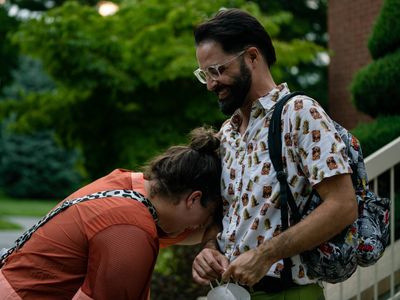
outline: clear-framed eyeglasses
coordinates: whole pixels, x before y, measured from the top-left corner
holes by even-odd
[[[221,64],[217,64],[209,66],[206,70],[204,70],[200,68],[197,69],[193,72],[196,77],[202,84],[206,84],[207,83],[207,79],[217,80],[221,75],[226,68],[228,64],[232,62],[246,52],[246,50],[243,50],[233,57]]]

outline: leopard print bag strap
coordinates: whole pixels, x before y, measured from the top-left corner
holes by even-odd
[[[46,223],[50,220],[55,216],[65,210],[72,205],[76,204],[90,200],[109,197],[119,197],[130,198],[134,200],[138,201],[142,203],[147,207],[156,223],[158,220],[157,214],[155,209],[151,202],[141,194],[135,191],[131,190],[109,190],[107,191],[102,191],[98,192],[78,198],[66,200],[56,207],[29,229],[18,238],[10,248],[4,248],[0,250],[0,267],[2,267],[9,256],[15,251],[22,247],[30,238],[35,231]]]

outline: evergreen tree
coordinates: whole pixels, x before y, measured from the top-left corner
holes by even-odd
[[[400,87],[398,83],[400,82],[400,74],[397,69],[400,64],[400,2],[397,0],[384,0],[380,14],[377,19],[370,37],[368,45],[373,61],[358,72],[355,77],[352,84],[352,92],[355,104],[358,109],[374,117],[381,115],[400,115]]]
[[[16,116],[15,112],[0,123],[0,185],[5,193],[11,196],[33,198],[55,198],[62,199],[78,187],[82,181],[82,177],[77,171],[77,164],[80,157],[77,150],[68,150],[61,147],[57,142],[51,130],[43,130],[31,132],[27,134],[16,133],[7,129],[8,126]],[[19,68],[12,72],[13,83],[3,88],[4,96],[17,102],[22,101],[27,93],[50,91],[54,89],[54,83],[44,72],[40,62],[29,57],[22,56],[20,59]]]
[[[13,134],[6,131],[3,126],[0,136],[0,184],[4,192],[11,196],[19,198],[62,199],[76,189],[81,183],[81,176],[75,171],[77,162],[78,156],[76,151],[68,151],[58,146],[55,142],[53,135],[48,131],[42,131],[27,135]]]

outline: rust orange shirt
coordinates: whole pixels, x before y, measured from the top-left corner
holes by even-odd
[[[22,299],[71,299],[79,290],[91,298],[98,299],[148,299],[150,280],[160,245],[164,247],[182,241],[190,232],[186,232],[176,238],[158,237],[156,225],[147,208],[141,203],[134,200],[118,197],[110,197],[86,201],[70,207],[56,216],[36,231],[23,247],[10,256],[2,269],[2,273],[11,286]],[[72,194],[66,199],[72,199],[100,191],[118,189],[127,189],[134,190],[146,196],[143,174],[121,169],[117,169],[108,175],[95,181]]]

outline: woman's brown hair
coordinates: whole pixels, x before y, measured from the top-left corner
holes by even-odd
[[[202,192],[201,203],[205,208],[210,201],[213,202],[220,199],[220,183],[221,167],[219,155],[219,139],[217,138],[215,130],[209,127],[200,127],[195,129],[189,134],[190,140],[189,145],[173,146],[168,149],[162,154],[154,158],[144,169],[144,175],[147,180],[154,180],[155,184],[152,187],[151,194],[159,194],[171,197],[178,196],[185,192],[198,190]]]

